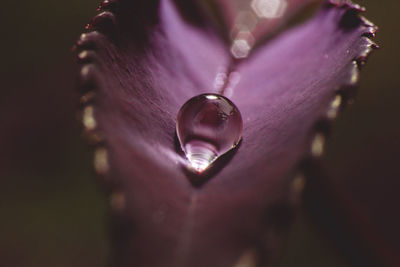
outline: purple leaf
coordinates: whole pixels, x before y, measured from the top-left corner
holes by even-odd
[[[292,217],[292,209],[301,190],[304,178],[297,176],[299,163],[307,157],[318,157],[322,152],[326,129],[357,80],[359,68],[375,44],[368,38],[376,31],[374,26],[357,15],[361,8],[348,2],[326,4],[307,22],[282,32],[266,43],[258,46],[247,59],[241,61],[233,60],[229,52],[229,44],[217,33],[196,4],[180,1],[178,5],[169,0],[151,1],[108,1],[101,4],[103,12],[96,16],[88,27],[92,31],[82,35],[77,44],[78,58],[82,63],[80,88],[86,92],[83,96],[83,122],[89,141],[96,145],[95,156],[95,168],[110,189],[115,222],[115,266],[238,266],[243,263],[247,266],[263,266],[277,257],[282,237]],[[190,98],[202,93],[222,92],[237,105],[243,116],[243,140],[236,152],[221,160],[221,164],[205,177],[201,186],[196,186],[182,167],[183,158],[176,145],[175,128],[177,114],[181,106]]]

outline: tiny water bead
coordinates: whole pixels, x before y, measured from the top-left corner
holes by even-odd
[[[178,138],[182,149],[188,161],[188,168],[193,171],[199,174],[206,170],[217,158],[226,153],[238,145],[241,139],[243,124],[241,115],[237,107],[228,99],[221,95],[208,93],[196,96],[187,101],[182,107],[178,113],[176,129]]]

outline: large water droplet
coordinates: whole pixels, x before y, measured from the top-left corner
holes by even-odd
[[[238,109],[230,100],[223,96],[209,93],[211,94],[203,94],[192,98],[183,105],[178,114],[176,130],[181,147],[185,154],[188,161],[188,168],[193,171],[200,174],[205,170],[219,157],[235,147],[241,139],[242,129],[242,120],[241,115]]]

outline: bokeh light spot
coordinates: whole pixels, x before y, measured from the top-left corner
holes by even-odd
[[[251,6],[256,15],[261,18],[265,18],[269,19],[282,17],[287,8],[287,0],[254,0],[251,2]]]

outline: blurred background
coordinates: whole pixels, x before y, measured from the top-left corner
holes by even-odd
[[[46,0],[38,1],[4,1],[1,10],[1,49],[2,50],[0,108],[0,266],[11,267],[61,267],[106,266],[109,250],[107,239],[107,201],[95,181],[92,166],[90,149],[81,137],[81,131],[75,116],[78,105],[78,95],[75,89],[76,68],[71,48],[86,24],[96,14],[97,0],[71,0],[64,2]],[[282,257],[281,267],[308,266],[400,266],[400,217],[399,213],[400,195],[396,192],[400,187],[400,125],[398,117],[400,112],[399,34],[398,11],[400,4],[393,0],[379,1],[359,0],[358,3],[368,8],[365,16],[380,27],[376,41],[382,48],[371,56],[361,75],[361,80],[355,104],[346,108],[335,123],[334,131],[328,142],[325,155],[318,170],[319,181],[311,179],[305,193],[305,202],[291,232]]]

